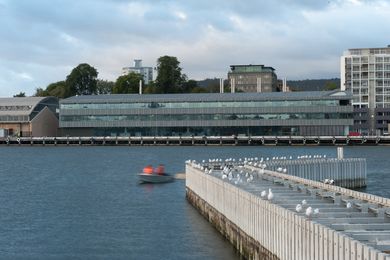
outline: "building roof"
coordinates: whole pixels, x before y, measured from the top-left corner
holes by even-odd
[[[259,72],[272,72],[276,70],[273,67],[261,65],[259,64],[256,65],[250,64],[248,65],[230,65],[231,72],[229,73],[235,73],[233,72],[241,73],[250,72],[248,73]]]
[[[0,98],[0,115],[29,115],[33,112],[35,107],[40,104],[44,104],[47,100],[52,102],[58,98],[52,97],[14,97],[12,98]]]
[[[345,99],[352,99],[352,94],[348,92],[336,90],[334,91],[319,91],[297,92],[275,92],[253,93],[202,93],[180,94],[120,94],[98,95],[88,95],[74,96],[60,101],[61,104],[84,103],[118,103],[141,102],[201,102],[224,101],[265,101],[288,100],[321,100],[334,99],[338,100]]]

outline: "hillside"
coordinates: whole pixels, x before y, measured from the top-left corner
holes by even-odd
[[[287,80],[287,84],[292,91],[321,91],[340,88],[340,78],[333,78],[331,79],[319,79],[293,80]],[[214,92],[219,91],[219,79],[215,78],[216,79],[208,79],[197,81],[197,85],[202,88],[208,89]],[[225,79],[225,81],[225,86],[227,83]]]
[[[307,79],[305,80],[287,81],[287,85],[289,86],[292,91],[321,91],[340,88],[340,79],[338,78],[334,78],[332,79]]]

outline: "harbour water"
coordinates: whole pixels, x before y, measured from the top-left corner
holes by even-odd
[[[136,174],[147,164],[164,163],[167,171],[174,173],[184,172],[184,161],[188,159],[200,160],[210,158],[266,157],[311,154],[325,154],[329,157],[336,157],[336,147],[162,147],[0,147],[0,154],[0,246],[0,259],[54,259],[240,259],[230,244],[214,230],[211,225],[185,200],[185,183],[182,179],[171,183],[156,185],[139,184]],[[389,147],[346,147],[344,153],[345,157],[367,157],[368,187],[363,191],[390,198],[390,172]]]

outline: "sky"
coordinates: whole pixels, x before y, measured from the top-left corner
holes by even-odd
[[[278,78],[286,78],[291,80],[329,78],[339,77],[340,57],[348,48],[385,47],[390,44],[390,0],[212,0],[144,0],[140,1],[126,0],[0,0],[0,97],[11,97],[20,92],[25,92],[29,96],[34,94],[37,88],[45,88],[51,83],[64,80],[74,67],[81,63],[87,63],[96,68],[100,79],[115,81],[120,74],[122,67],[133,66],[133,59],[142,59],[144,66],[155,67],[158,58],[165,55],[177,57],[184,72],[190,79],[200,80],[207,78],[226,78],[231,64],[261,64],[275,68]]]

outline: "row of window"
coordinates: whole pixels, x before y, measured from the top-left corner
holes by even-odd
[[[345,102],[341,102],[338,100],[302,100],[300,101],[262,101],[240,102],[155,102],[123,103],[89,103],[65,104],[61,104],[60,107],[61,110],[67,109],[68,110],[91,109],[138,109],[161,108],[166,108],[170,109],[179,108],[183,109],[192,108],[235,108],[278,107],[287,107],[292,106],[296,107],[309,106],[337,106],[341,103],[341,105],[345,105]]]
[[[77,115],[61,116],[61,121],[67,122],[80,121],[186,121],[215,120],[258,120],[262,119],[267,120],[279,120],[302,119],[345,119],[352,118],[352,114],[348,113],[303,113],[301,114],[297,113],[292,114],[198,114],[176,115],[104,115]]]
[[[98,136],[211,136],[254,135],[309,135],[314,136],[322,135],[329,136],[346,134],[344,131],[344,127],[336,126],[324,126],[316,127],[304,126],[306,127],[298,126],[246,126],[244,127],[231,126],[227,127],[137,127],[123,128],[117,127],[113,128],[105,127],[93,128],[93,135]],[[69,134],[73,135],[70,131]]]
[[[390,87],[390,79],[384,79],[386,80],[381,79],[383,80],[371,80],[370,83],[371,86],[375,84],[375,86],[388,87]],[[355,87],[368,87],[368,81],[366,80],[358,81],[360,80],[353,80],[352,82],[352,86]]]
[[[3,115],[5,116],[0,116],[0,121],[3,122],[22,122],[29,121],[29,117],[28,116],[24,116],[18,115],[19,116]]]
[[[346,64],[355,63],[368,63],[369,61],[369,57],[367,56],[364,56],[360,57],[353,57],[351,58],[347,57],[345,61],[346,61]],[[390,56],[380,56],[376,57],[374,58],[376,59],[370,58],[370,62],[374,62],[375,61],[376,63],[381,62],[390,62]]]
[[[0,111],[27,111],[31,109],[33,107],[31,106],[21,106],[15,105],[11,105],[9,106],[0,106]]]

